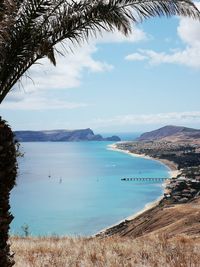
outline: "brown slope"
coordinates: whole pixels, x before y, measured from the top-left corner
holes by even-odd
[[[107,230],[104,234],[107,235],[115,235],[131,237],[135,238],[149,234],[164,234],[170,238],[171,237],[182,234],[194,237],[200,237],[200,197],[195,199],[189,203],[185,204],[173,205],[158,205],[151,209],[146,211],[132,220],[124,222]]]

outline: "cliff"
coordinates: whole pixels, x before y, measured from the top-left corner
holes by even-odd
[[[16,131],[15,134],[16,139],[20,142],[64,142],[83,141],[120,141],[120,139],[118,136],[114,136],[105,138],[98,134],[96,136],[94,133],[89,127],[88,129],[70,130],[60,130],[40,131]]]

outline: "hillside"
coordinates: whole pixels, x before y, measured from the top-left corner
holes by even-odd
[[[184,142],[188,142],[196,140],[200,142],[200,130],[181,126],[173,126],[169,125],[171,126],[166,126],[150,132],[147,132],[141,135],[138,139],[138,141],[153,141],[157,140],[170,141],[174,141],[178,142],[179,141]]]
[[[106,230],[102,235],[109,236],[118,235],[122,237],[130,237],[134,238],[142,236],[147,237],[148,234],[154,234],[152,235],[161,234],[165,234],[165,236],[171,238],[180,235],[186,235],[190,237],[196,238],[200,238],[200,198],[198,197],[189,202],[184,204],[175,204],[163,205],[163,200],[159,204],[152,208],[144,212],[132,220],[128,220]]]
[[[108,238],[88,238],[52,237],[40,237],[36,238],[30,237],[25,238],[21,237],[11,237],[11,248],[14,253],[14,257],[16,262],[15,267],[88,267],[157,267],[161,266],[166,267],[180,267],[199,266],[200,258],[199,250],[200,248],[200,239],[193,239],[189,237],[181,236],[168,240],[164,234],[160,236],[151,236],[134,239],[127,237],[121,238],[116,236]]]
[[[44,142],[63,142],[84,141],[120,141],[120,139],[118,136],[114,136],[105,138],[98,134],[96,135],[89,127],[88,129],[70,130],[60,130],[40,131],[15,131],[15,135],[16,139],[20,142],[37,142],[35,141]]]

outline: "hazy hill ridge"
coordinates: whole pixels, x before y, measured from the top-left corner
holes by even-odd
[[[37,142],[35,141],[45,142],[49,141],[54,142],[62,142],[83,141],[120,141],[120,139],[118,136],[114,136],[105,138],[98,134],[97,135],[89,128],[85,129],[73,130],[59,130],[39,131],[15,131],[15,136],[18,141],[23,142]]]
[[[169,125],[171,126],[165,126],[156,130],[142,134],[138,139],[138,141],[147,141],[161,140],[171,141],[176,140],[186,141],[193,138],[194,139],[200,139],[200,130],[181,126],[175,126]]]

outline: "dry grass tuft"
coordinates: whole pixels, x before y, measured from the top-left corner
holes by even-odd
[[[49,237],[33,238],[29,237],[25,238],[19,237],[11,237],[12,250],[15,252],[16,267],[133,267],[161,267],[196,267],[200,266],[200,239],[192,239],[188,237],[181,236],[169,240],[162,236],[152,236],[135,239],[116,237],[112,237],[103,239],[95,238],[67,238]]]

